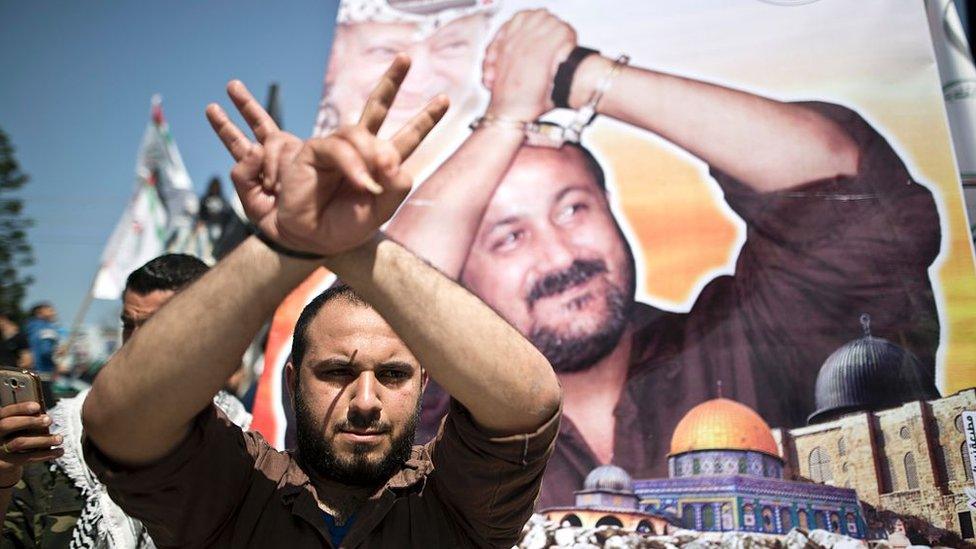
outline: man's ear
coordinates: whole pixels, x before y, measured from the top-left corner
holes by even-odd
[[[421,366],[421,394],[425,391],[428,384],[429,378],[426,370]]]
[[[298,373],[297,369],[293,364],[290,356],[285,365],[285,372],[287,389],[287,393],[291,402],[292,406],[294,406],[295,394],[297,390]]]

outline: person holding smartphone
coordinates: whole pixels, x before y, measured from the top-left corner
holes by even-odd
[[[61,400],[47,412],[36,402],[21,402],[0,407],[0,523],[2,527],[0,546],[52,548],[77,547],[149,548],[155,546],[140,522],[127,516],[108,497],[103,486],[88,469],[81,452],[81,408],[87,396],[87,390],[74,397]],[[183,254],[165,254],[148,262],[128,275],[123,293],[121,321],[123,346],[173,296],[209,269],[199,258]],[[214,401],[232,421],[244,428],[248,428],[250,417],[243,405],[227,392],[220,391]],[[0,383],[8,383],[12,380],[0,376]],[[7,391],[9,386],[0,385],[0,389]]]
[[[240,82],[230,82],[227,92],[254,132],[258,143],[251,142],[216,104],[207,108],[212,125],[237,162],[231,173],[246,212],[259,231],[160,311],[100,373],[85,404],[86,459],[124,510],[144,522],[157,545],[173,547],[512,547],[530,515],[558,429],[561,391],[551,365],[526,339],[481,301],[378,230],[406,197],[413,181],[399,166],[447,111],[447,99],[439,95],[387,141],[375,136],[410,66],[406,55],[398,55],[371,95],[359,123],[305,143],[281,131]],[[300,319],[286,376],[300,425],[297,450],[279,453],[257,434],[241,432],[213,408],[211,400],[264,320],[290,291],[321,265],[336,273],[343,282],[310,304]],[[423,446],[409,446],[427,376],[437,380],[455,400],[437,438]]]

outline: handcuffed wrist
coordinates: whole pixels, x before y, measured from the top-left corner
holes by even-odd
[[[579,109],[590,100],[602,79],[614,65],[614,60],[598,55],[588,57],[581,62],[577,70],[568,98],[568,109]]]

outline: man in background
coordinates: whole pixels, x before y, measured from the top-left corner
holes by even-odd
[[[30,316],[26,324],[27,335],[33,357],[34,370],[41,380],[45,402],[49,405],[54,403],[52,385],[57,373],[57,362],[60,358],[61,329],[57,324],[57,311],[49,302],[41,302],[31,307]]]
[[[1,547],[30,547],[47,548],[84,547],[145,548],[154,546],[140,522],[125,515],[110,499],[101,484],[88,469],[81,452],[81,407],[88,394],[87,390],[74,397],[62,400],[46,414],[40,415],[27,411],[22,403],[0,408],[0,438],[7,446],[0,450],[0,505],[4,511]],[[201,260],[186,254],[166,254],[150,261],[129,275],[123,292],[121,317],[123,346],[167,302],[179,291],[208,271],[208,267]],[[250,416],[232,395],[222,391],[215,398],[215,403],[232,421],[246,429],[250,422]],[[24,432],[32,428],[50,429],[53,437],[33,437]],[[47,463],[47,459],[54,459],[54,468]]]
[[[21,330],[19,325],[6,312],[0,312],[0,366],[14,368],[30,368],[34,363],[26,333]]]

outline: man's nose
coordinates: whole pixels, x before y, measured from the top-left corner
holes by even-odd
[[[428,93],[432,83],[430,79],[434,77],[434,68],[432,56],[428,48],[423,43],[407,49],[411,59],[410,70],[400,87],[400,94],[404,93],[414,95],[420,95]]]
[[[572,265],[576,258],[571,241],[557,230],[548,228],[536,230],[533,244],[536,248],[536,255],[539,259],[538,268],[544,272],[562,271]]]
[[[369,371],[365,371],[360,373],[356,379],[350,386],[351,394],[350,407],[350,416],[356,416],[368,421],[373,421],[377,419],[382,408],[382,404],[377,392],[379,384],[373,372]]]

